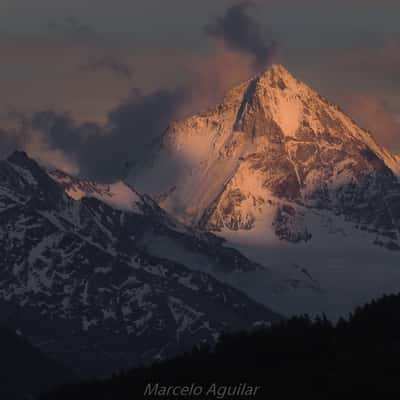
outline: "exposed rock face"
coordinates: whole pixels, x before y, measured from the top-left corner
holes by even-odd
[[[173,124],[165,134],[149,162],[133,171],[129,180],[138,188],[160,199],[161,206],[186,223],[215,231],[251,229],[260,221],[267,222],[280,238],[290,241],[310,240],[313,226],[306,226],[298,232],[290,230],[303,224],[301,215],[306,209],[322,209],[345,216],[350,220],[380,234],[389,234],[398,241],[400,226],[400,187],[398,177],[400,166],[398,158],[379,146],[368,132],[360,128],[336,106],[326,100],[294,77],[283,66],[275,65],[263,74],[235,88],[227,94],[221,105],[210,111]],[[288,203],[295,212],[281,213]],[[175,171],[166,177],[164,170]],[[159,182],[150,188],[149,181]]]
[[[302,241],[306,242],[312,238],[312,236],[304,225],[303,215],[298,213],[298,212],[294,207],[287,205],[283,205],[278,208],[274,218],[273,225],[275,229],[275,233],[279,238],[295,243]]]

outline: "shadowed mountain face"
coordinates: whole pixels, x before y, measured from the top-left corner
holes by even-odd
[[[137,363],[162,358],[202,341],[213,343],[221,331],[250,328],[255,324],[271,323],[280,317],[231,287],[219,282],[204,272],[189,268],[174,258],[168,259],[157,256],[150,245],[175,246],[187,259],[202,265],[204,270],[222,273],[263,269],[261,265],[253,263],[236,251],[221,246],[221,240],[210,234],[199,234],[177,222],[163,211],[149,198],[133,192],[124,197],[123,209],[109,207],[102,196],[119,204],[121,199],[112,197],[112,188],[97,188],[85,181],[78,182],[82,193],[90,189],[93,196],[74,200],[65,193],[67,176],[61,173],[50,175],[24,153],[16,152],[9,159],[0,162],[0,278],[1,320],[19,330],[44,352],[64,361],[84,374],[102,374]],[[132,199],[132,210],[127,211],[127,203]],[[56,174],[61,184],[55,181]]]
[[[8,400],[17,400],[27,398],[23,396],[36,395],[57,385],[78,380],[78,376],[62,365],[48,358],[39,350],[35,348],[18,333],[0,325],[0,351],[1,355],[0,374],[0,398]]]
[[[170,127],[154,150],[153,156],[147,163],[134,169],[129,180],[138,190],[144,191],[157,198],[161,206],[186,223],[213,231],[251,230],[263,225],[267,234],[289,242],[311,241],[315,226],[306,220],[309,214],[319,210],[328,211],[333,217],[339,215],[352,222],[358,227],[376,234],[375,243],[399,250],[400,214],[400,185],[398,179],[400,168],[399,160],[377,144],[369,133],[360,128],[336,106],[330,103],[294,77],[283,66],[275,65],[263,74],[231,90],[220,105],[213,110],[175,123]]]

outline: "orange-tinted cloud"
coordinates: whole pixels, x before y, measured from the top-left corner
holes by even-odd
[[[387,36],[381,46],[372,46],[330,49],[300,49],[297,54],[284,55],[289,59],[289,68],[293,65],[294,73],[298,73],[298,77],[303,80],[320,93],[344,109],[358,124],[372,133],[378,142],[392,151],[400,153],[400,37],[395,35]]]
[[[184,86],[186,100],[178,112],[180,117],[203,110],[220,102],[224,94],[235,85],[248,79],[257,72],[254,62],[254,58],[250,55],[227,47],[223,41],[217,41],[212,49],[208,54],[200,56],[194,56],[189,59],[187,66],[188,76],[187,81]]]
[[[342,96],[343,106],[360,125],[371,131],[380,144],[396,152],[400,152],[400,123],[399,119],[400,111],[400,38],[394,36],[387,39],[382,47],[373,49],[362,49],[355,51],[345,59],[346,66],[362,77],[365,87],[361,88],[362,82],[353,89],[353,93],[348,93]]]
[[[360,126],[370,131],[379,143],[384,146],[398,152],[400,151],[400,121],[398,116],[395,112],[391,110],[386,100],[380,97],[368,94],[354,94],[348,94],[343,96],[342,106]]]

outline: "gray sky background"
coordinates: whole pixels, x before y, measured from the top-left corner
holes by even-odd
[[[133,88],[148,92],[166,88],[171,89],[185,81],[189,65],[206,56],[212,47],[212,41],[204,32],[204,27],[237,2],[233,0],[47,0],[1,0],[0,5],[0,115],[2,127],[7,128],[9,111],[24,113],[49,109],[59,112],[68,112],[77,123],[90,121],[101,124],[107,121],[109,112],[130,96]],[[247,10],[261,25],[267,35],[278,43],[279,49],[277,60],[285,64],[294,74],[331,99],[337,102],[364,126],[371,129],[380,142],[395,151],[400,153],[400,29],[399,24],[400,2],[393,0],[254,0],[257,6]]]

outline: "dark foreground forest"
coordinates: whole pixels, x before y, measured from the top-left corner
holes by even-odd
[[[400,384],[398,379],[400,371],[400,294],[384,297],[356,310],[349,318],[340,320],[334,325],[323,317],[312,320],[306,316],[293,318],[272,327],[250,333],[223,335],[215,349],[204,347],[195,348],[192,352],[173,359],[118,373],[108,380],[87,382],[61,387],[41,397],[40,400],[68,400],[73,399],[118,400],[148,398],[235,398],[283,399],[288,398],[330,398],[370,396],[381,400],[400,393]],[[165,386],[188,386],[180,395],[166,394]],[[188,394],[191,384],[202,387],[196,393]],[[259,386],[256,394],[246,394],[246,388]],[[154,385],[149,385],[159,383],[157,392]],[[228,390],[225,386],[230,387],[230,396]]]
[[[26,394],[29,393],[35,394],[48,390],[55,385],[70,381],[76,381],[77,375],[69,369],[65,367],[60,363],[53,360],[45,355],[14,331],[0,324],[0,400],[16,400],[27,398]]]

